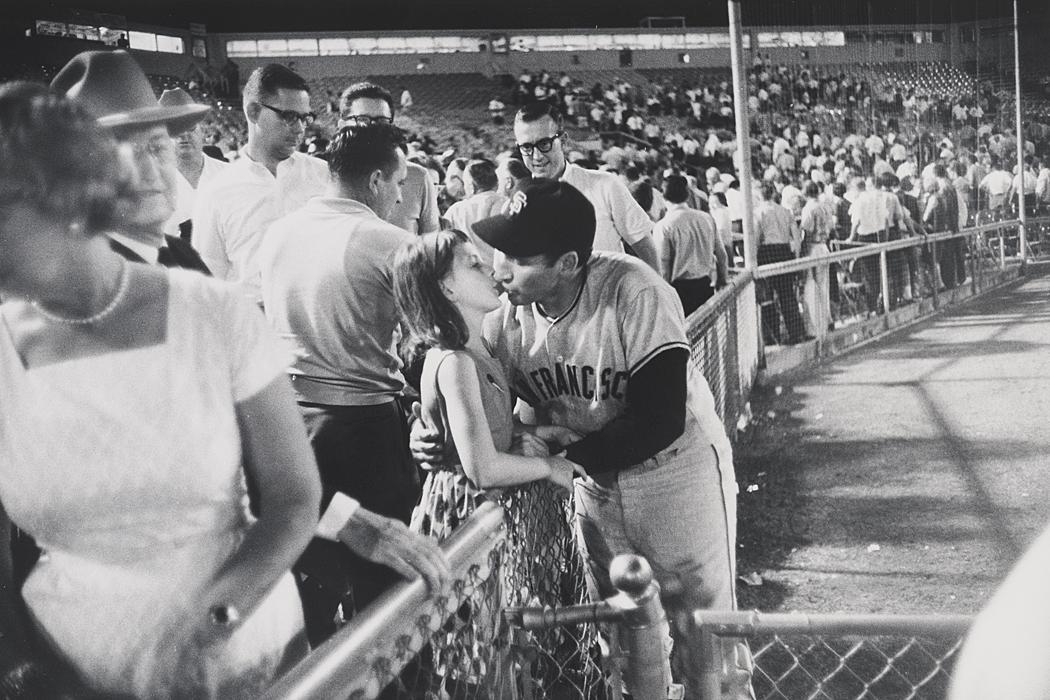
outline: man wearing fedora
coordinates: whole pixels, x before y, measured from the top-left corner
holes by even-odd
[[[178,171],[177,184],[178,189],[175,212],[166,225],[165,232],[171,235],[180,236],[183,240],[190,241],[192,234],[192,213],[197,191],[205,186],[228,166],[227,162],[208,156],[204,151],[204,130],[202,124],[198,123],[186,131],[174,137]],[[158,101],[161,106],[172,107],[191,105],[195,104],[192,96],[180,87],[164,90]]]
[[[129,53],[119,50],[83,52],[72,58],[53,79],[51,87],[77,102],[96,118],[99,125],[111,131],[126,155],[131,175],[129,186],[120,199],[121,229],[109,234],[111,247],[129,260],[197,270],[207,274],[209,270],[198,254],[184,240],[164,234],[164,226],[175,210],[178,172],[172,137],[192,128],[210,111],[210,107],[195,104],[163,106],[159,104],[147,77]]]
[[[248,128],[248,140],[239,158],[206,186],[198,189],[193,214],[193,243],[214,274],[219,278],[241,283],[247,295],[258,303],[262,299],[258,254],[266,229],[277,219],[299,209],[311,198],[322,194],[329,183],[328,166],[324,161],[297,151],[307,128],[316,118],[310,107],[309,87],[303,78],[284,65],[272,63],[253,71],[243,89],[243,106]]]

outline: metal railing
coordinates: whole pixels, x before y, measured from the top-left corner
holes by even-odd
[[[1019,249],[1018,220],[993,221],[952,233],[941,233],[868,244],[831,243],[839,248],[828,253],[763,265],[755,269],[761,332],[765,346],[809,340],[823,340],[847,326],[874,318],[886,319],[899,310],[910,318],[926,314],[961,296],[975,295],[1006,280],[1005,273],[1033,258],[1033,251],[1041,251],[1050,238],[1050,218],[1029,218],[1026,228],[1029,248],[1022,255]]]
[[[493,575],[492,557],[506,537],[503,508],[486,502],[441,546],[450,560],[454,581],[449,590],[430,593],[421,579],[397,585],[378,599],[277,682],[264,696],[264,700],[333,700],[341,698],[363,699],[376,697],[429,642],[439,627]]]
[[[698,671],[700,700],[721,699],[725,662],[721,657],[727,638],[750,644],[753,667],[751,683],[757,699],[799,700],[803,698],[878,700],[944,697],[950,680],[951,665],[973,620],[971,616],[865,615],[850,614],[814,615],[791,613],[723,612],[695,610],[690,637],[691,666]]]

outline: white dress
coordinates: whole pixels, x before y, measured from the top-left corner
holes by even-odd
[[[167,336],[164,344],[26,369],[14,346],[9,326],[0,312],[0,500],[13,521],[36,538],[44,553],[23,587],[23,596],[38,628],[96,691],[147,697],[170,697],[173,689],[150,684],[158,647],[174,619],[195,610],[201,588],[237,546],[252,519],[248,512],[235,403],[252,396],[284,372],[288,359],[260,313],[234,287],[188,271],[171,270]],[[302,629],[302,612],[293,579],[286,573],[225,644],[208,650],[193,696],[256,697],[275,677],[288,644]]]

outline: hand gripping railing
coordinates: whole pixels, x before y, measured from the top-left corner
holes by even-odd
[[[418,652],[429,640],[431,635],[450,615],[454,614],[462,600],[471,594],[470,580],[487,578],[490,552],[504,541],[503,508],[493,503],[485,503],[441,545],[450,562],[454,581],[451,591],[430,592],[421,579],[402,583],[394,587],[369,606],[270,688],[263,700],[291,700],[351,698],[358,699],[374,698]]]
[[[663,640],[665,615],[660,600],[660,589],[646,560],[636,555],[618,555],[610,565],[610,578],[619,593],[603,601],[588,604],[560,607],[523,607],[506,609],[503,614],[511,625],[531,630],[588,623],[610,622],[619,624],[622,630],[621,642],[626,660],[624,671],[624,682],[632,697],[641,700],[666,700],[667,688],[663,670],[665,662]]]

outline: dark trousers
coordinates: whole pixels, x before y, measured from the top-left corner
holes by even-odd
[[[328,406],[301,403],[300,408],[320,471],[323,493],[322,506],[326,507],[335,492],[343,492],[358,500],[364,508],[407,524],[420,495],[419,475],[408,448],[408,431],[405,417],[399,405],[392,401],[378,406]],[[343,543],[314,538],[293,569],[303,603],[307,634],[312,647],[316,647],[338,629],[337,613],[341,605],[344,620],[364,608],[401,578],[395,571],[352,554]]]
[[[963,282],[966,277],[966,265],[964,248],[965,244],[964,239],[956,238],[937,243],[937,256],[942,280],[946,288],[954,288]]]
[[[682,279],[672,282],[672,286],[678,294],[683,307],[684,313],[687,317],[712,297],[715,292],[710,275],[695,279]]]
[[[782,316],[790,343],[798,342],[805,336],[805,326],[799,310],[797,295],[797,274],[789,273],[762,280],[759,287],[760,301],[771,302],[762,305],[762,326],[766,344],[781,344],[780,320]],[[781,262],[794,259],[794,254],[789,244],[768,244],[758,246],[757,256],[759,265]]]
[[[881,290],[880,255],[868,255],[858,260],[861,266],[864,282],[865,300],[869,311],[876,313],[880,312],[879,301]],[[857,240],[862,243],[872,244],[886,241],[886,235],[884,231],[871,234],[858,234]]]

